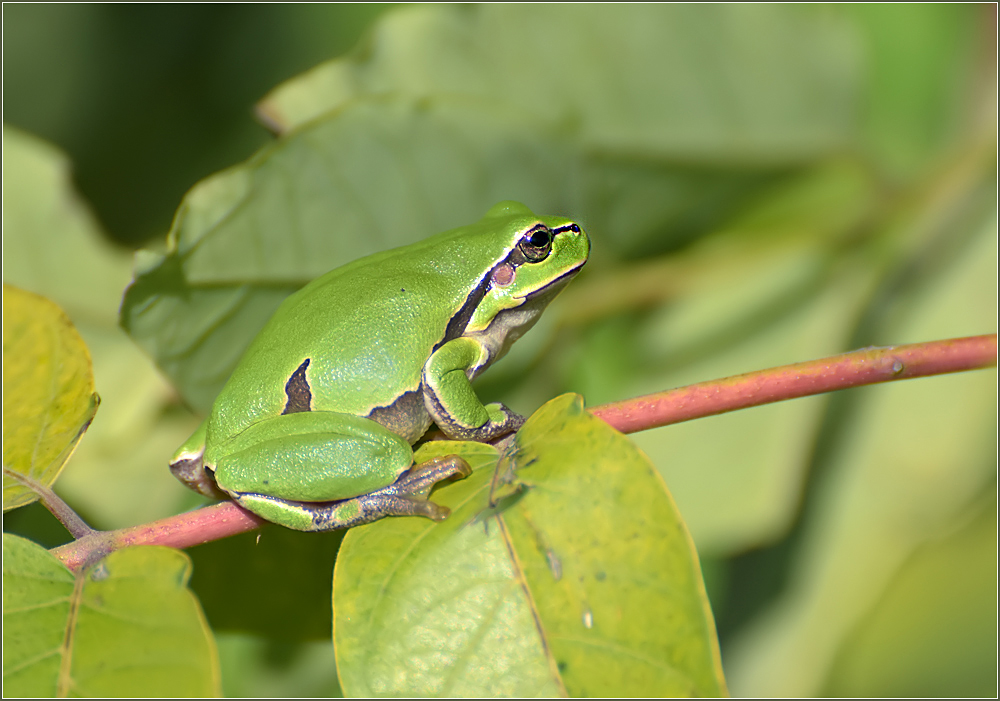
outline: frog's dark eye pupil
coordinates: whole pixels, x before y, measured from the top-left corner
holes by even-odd
[[[545,229],[543,230],[537,230],[530,235],[529,240],[530,245],[536,248],[543,248],[551,244],[552,240],[552,234],[550,230]]]

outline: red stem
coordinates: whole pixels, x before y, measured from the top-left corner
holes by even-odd
[[[827,358],[768,369],[680,388],[595,407],[589,411],[623,433],[630,433],[764,404],[876,383],[991,367],[997,364],[997,334],[897,346],[867,348]]]
[[[70,569],[77,570],[101,559],[114,550],[137,545],[158,545],[181,548],[191,547],[252,530],[265,524],[265,520],[239,507],[233,502],[223,502],[149,523],[114,531],[97,532],[51,550]]]

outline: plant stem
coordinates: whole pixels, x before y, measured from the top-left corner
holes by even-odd
[[[630,433],[770,403],[865,385],[997,366],[997,334],[979,336],[906,345],[863,349],[827,358],[768,369],[706,382],[595,407],[589,412],[624,433]]]
[[[106,532],[95,532],[71,543],[55,548],[51,551],[71,569],[75,570],[93,563],[115,550],[138,545],[159,545],[171,547],[185,548],[220,539],[258,528],[267,521],[240,508],[233,502],[223,502],[142,525]]]
[[[59,520],[74,538],[78,539],[89,536],[98,532],[93,529],[67,504],[49,488],[27,475],[14,471],[4,465],[3,470],[4,475],[29,489],[38,495],[42,505]]]
[[[828,358],[774,368],[702,383],[592,408],[591,413],[622,432],[629,433],[764,404],[876,383],[993,367],[997,357],[997,335],[980,336],[881,348],[868,348]],[[185,548],[259,528],[265,521],[229,501],[146,524],[110,532],[91,532],[72,543],[53,549],[53,553],[71,569],[76,570],[98,561],[112,551],[129,546],[153,544]]]

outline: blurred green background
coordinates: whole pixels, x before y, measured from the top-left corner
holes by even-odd
[[[285,7],[270,5],[234,7],[219,5],[165,7],[138,5],[115,7],[85,4],[65,7],[14,5],[4,8],[4,121],[48,140],[62,148],[72,160],[76,183],[111,237],[133,247],[165,232],[182,196],[197,180],[247,157],[269,139],[267,131],[252,118],[253,104],[275,85],[350,48],[378,14],[391,6],[374,4],[348,6],[295,4]]]
[[[58,486],[96,526],[116,527],[176,512],[195,501],[172,482],[162,465],[195,421],[184,405],[203,409],[217,377],[191,379],[191,357],[167,358],[161,339],[134,333],[172,379],[167,384],[117,329],[116,308],[130,275],[124,254],[78,252],[27,211],[40,187],[58,188],[62,228],[103,233],[122,247],[159,246],[185,193],[200,179],[245,160],[275,138],[253,118],[254,105],[278,84],[350,49],[385,11],[395,22],[365,42],[342,73],[311,74],[269,100],[292,130],[245,171],[265,185],[275,171],[300,169],[295,150],[311,139],[345,160],[344,171],[365,175],[368,163],[345,149],[387,114],[375,97],[404,95],[446,112],[464,146],[504,130],[477,126],[479,104],[508,131],[483,151],[483,186],[460,200],[442,183],[425,211],[408,209],[393,180],[375,167],[362,198],[420,223],[388,243],[463,223],[492,203],[492,173],[515,173],[501,182],[535,209],[579,216],[594,239],[594,257],[534,344],[483,379],[482,390],[528,413],[559,390],[580,391],[591,404],[860,347],[991,332],[996,328],[995,5],[907,5],[630,9],[634,21],[611,9],[548,8],[525,20],[516,9],[395,10],[385,5],[9,5],[4,5],[4,124],[4,189],[4,279],[55,298],[69,312],[93,351],[102,410]],[[636,436],[666,478],[698,546],[721,637],[726,672],[734,695],[987,696],[996,694],[996,375],[993,371],[871,388],[708,419]],[[267,530],[261,549],[239,539],[195,549],[194,585],[219,636],[227,694],[296,695],[330,691],[329,658],[318,639],[329,632],[307,616],[327,594],[305,583],[328,575],[336,542]],[[279,297],[305,281],[219,253],[191,276],[219,270]],[[244,618],[252,593],[234,603],[226,584],[244,576],[277,590],[250,626]],[[186,225],[175,234],[235,252],[240,228]],[[33,506],[5,517],[5,526],[45,541],[46,513]],[[531,162],[537,180],[515,178]],[[19,132],[50,141],[64,155]],[[338,240],[352,251],[358,236]],[[226,289],[224,274],[208,287]]]

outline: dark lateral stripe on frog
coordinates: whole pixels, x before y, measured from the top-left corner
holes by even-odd
[[[306,358],[290,377],[285,386],[285,391],[287,399],[282,414],[288,414],[300,412],[311,411],[312,392],[306,377],[306,371],[312,359]]]
[[[446,328],[443,338],[433,347],[434,352],[446,343],[461,336],[476,309],[484,297],[490,285],[494,268],[490,269],[474,290],[470,294],[457,314],[451,318]]]
[[[538,229],[546,228],[544,224],[538,224],[522,234],[510,252],[501,260],[488,270],[477,286],[470,294],[457,314],[451,318],[446,328],[444,336],[434,347],[435,351],[449,341],[461,337],[474,313],[486,294],[491,284],[494,271],[502,265],[509,265],[515,269],[527,261],[518,244],[523,238]],[[575,224],[571,226],[559,227],[553,231],[553,235],[574,228]]]

